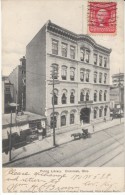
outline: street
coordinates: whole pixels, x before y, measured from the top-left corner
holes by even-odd
[[[124,146],[124,124],[120,124],[111,128],[100,131],[93,134],[91,138],[76,140],[60,145],[52,149],[42,152],[36,153],[38,154],[33,154],[29,157],[26,157],[15,161],[10,164],[8,164],[8,167],[62,167],[114,167],[112,166],[117,167],[124,166],[124,150],[123,152]]]

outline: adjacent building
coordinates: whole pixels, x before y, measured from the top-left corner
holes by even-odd
[[[105,119],[109,120],[110,112],[109,108],[110,104],[110,99],[109,95],[110,89],[109,82],[110,60],[110,56],[111,50],[95,42],[90,36],[81,34],[76,34],[55,24],[50,21],[48,21],[30,42],[26,48],[26,57],[27,61],[26,70],[26,110],[35,113],[47,116],[48,130],[52,129],[54,124],[58,132],[68,131],[69,130],[78,128],[82,124],[96,123]],[[54,107],[55,105],[54,122],[53,119],[53,111],[52,107],[53,95],[53,91],[52,80],[54,75],[54,82],[55,80],[54,89]],[[55,74],[52,76],[53,69]]]
[[[6,76],[2,76],[2,111],[3,115],[5,113],[10,113],[11,110],[10,109],[9,103],[13,102],[13,84],[10,83],[8,77]]]
[[[124,73],[119,73],[117,74],[112,75],[112,86],[110,88],[110,106],[111,110],[114,109],[120,110],[119,109],[121,108],[123,112],[124,110]]]
[[[124,85],[124,73],[118,73],[113,75],[112,76],[112,86],[114,87],[118,87],[120,82],[120,86],[123,87]]]
[[[26,60],[24,56],[20,59],[20,65],[19,65],[10,73],[9,78],[10,83],[13,84],[13,91],[14,95],[13,97],[14,103],[15,101],[18,105],[19,103],[19,110],[25,110],[26,104]]]

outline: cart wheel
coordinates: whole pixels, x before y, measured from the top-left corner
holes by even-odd
[[[5,150],[5,154],[8,154],[8,150]]]
[[[26,143],[30,143],[30,137],[26,137]]]
[[[91,138],[91,134],[89,132],[88,137],[89,138]]]

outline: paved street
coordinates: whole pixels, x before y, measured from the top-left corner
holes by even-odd
[[[100,131],[93,134],[91,138],[71,141],[67,143],[61,145],[55,148],[46,151],[34,153],[28,157],[25,157],[14,162],[8,165],[10,167],[33,167],[31,166],[38,167],[97,167],[108,166],[106,167],[112,166],[110,167],[116,166],[114,167],[124,166],[124,155],[123,151],[124,143],[124,125],[122,124],[110,128],[105,130]]]

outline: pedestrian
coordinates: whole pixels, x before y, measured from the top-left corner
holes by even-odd
[[[93,126],[93,133],[95,131],[94,127],[94,123]]]
[[[104,116],[104,122],[106,122],[106,118]]]
[[[38,138],[40,142],[42,139],[42,137],[43,129],[41,128],[42,129],[38,129]]]

